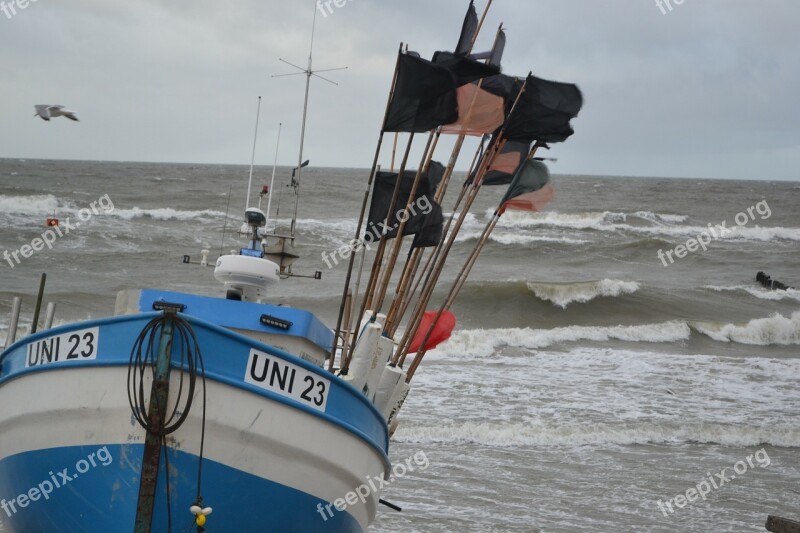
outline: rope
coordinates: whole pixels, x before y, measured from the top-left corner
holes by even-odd
[[[169,464],[167,454],[168,450],[166,436],[175,432],[184,424],[192,408],[198,373],[201,379],[203,396],[202,405],[200,449],[198,463],[196,504],[202,506],[201,488],[206,419],[206,380],[204,363],[196,335],[190,323],[176,314],[168,317],[165,313],[154,318],[145,326],[138,336],[133,346],[128,367],[128,399],[133,414],[138,423],[147,431],[161,438],[166,468],[168,531],[171,530],[171,514],[169,497]],[[153,425],[147,417],[147,404],[145,400],[145,373],[149,371],[154,380],[159,344],[166,320],[171,320],[173,325],[173,338],[167,348],[171,361],[175,338],[179,339],[177,365],[180,370],[175,404],[168,414],[166,405],[158,406],[164,415],[160,428]]]

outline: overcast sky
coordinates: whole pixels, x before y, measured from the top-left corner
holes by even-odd
[[[0,10],[0,157],[249,164],[258,95],[263,96],[256,164],[272,165],[279,121],[284,125],[278,163],[291,166],[297,159],[305,77],[270,77],[293,71],[278,58],[306,66],[315,0],[136,0],[37,0],[8,17]],[[554,145],[549,155],[559,159],[553,172],[608,175],[800,180],[800,37],[796,28],[800,15],[798,0],[686,0],[659,8],[654,0],[495,0],[476,48],[489,49],[499,23],[506,23],[508,39],[503,65],[506,74],[525,75],[530,69],[541,78],[578,83],[584,94],[585,106],[573,125],[577,133],[564,144]],[[455,47],[468,0],[338,0],[344,6],[318,14],[313,66],[320,69],[347,66],[349,70],[323,74],[339,83],[337,87],[314,78],[311,88],[306,153],[313,166],[367,167],[371,164],[399,42],[406,42],[425,57]],[[33,104],[62,104],[77,111],[81,123],[60,118],[47,123],[33,116]],[[481,14],[487,0],[478,0],[475,5]]]

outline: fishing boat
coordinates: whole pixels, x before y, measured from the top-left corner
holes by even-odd
[[[119,292],[113,316],[46,328],[16,340],[14,330],[0,360],[0,523],[4,532],[65,531],[203,531],[364,532],[376,518],[384,481],[392,476],[388,445],[414,376],[426,353],[448,337],[457,323],[450,308],[505,209],[539,210],[553,195],[546,168],[534,155],[541,146],[565,140],[582,101],[575,85],[499,74],[499,58],[506,39],[501,25],[490,53],[470,53],[482,25],[471,2],[455,53],[438,53],[431,62],[400,47],[384,118],[358,221],[336,326],[328,327],[313,311],[269,304],[272,287],[286,277],[287,265],[272,259],[285,257],[268,242],[267,212],[247,205],[243,220],[248,245],[215,261],[214,276],[222,285],[219,298],[157,289],[136,289]],[[440,306],[429,311],[434,289],[469,209],[483,183],[510,185]],[[463,142],[472,135],[480,141],[468,177],[447,222],[440,209]],[[378,164],[385,133],[410,134],[398,170],[379,171]],[[458,140],[447,167],[432,160],[439,135],[455,135]],[[429,132],[423,157],[416,171],[407,169],[414,134]],[[360,283],[370,241],[375,245],[372,269],[363,288]],[[404,266],[393,276],[404,242],[408,253]],[[296,237],[294,221],[283,243]],[[306,91],[313,73],[309,57]]]

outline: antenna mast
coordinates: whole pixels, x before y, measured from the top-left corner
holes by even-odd
[[[318,70],[313,70],[313,65],[312,61],[317,8],[315,4],[310,47],[307,66],[305,69],[281,58],[279,60],[301,71],[297,73],[274,75],[272,77],[280,77],[304,74],[306,78],[305,92],[303,112],[301,128],[301,135],[297,169],[297,178],[292,180],[292,184],[295,189],[296,200],[294,213],[292,218],[290,235],[293,242],[295,237],[297,213],[299,204],[299,193],[300,181],[303,164],[303,157],[306,123],[310,84],[311,76],[315,76],[334,85],[338,85],[338,83],[321,76],[317,73],[347,69],[349,67],[343,67]]]
[[[266,214],[266,221],[269,221],[271,205],[272,195],[274,187],[274,182],[278,157],[278,153],[280,144],[280,140],[282,127],[282,123],[279,123],[279,128],[276,146],[276,150],[272,173],[268,196],[268,202]],[[261,199],[259,199],[259,207],[260,209]]]
[[[255,156],[259,122],[260,112],[261,96],[259,96],[258,101],[257,114],[255,130],[253,147],[249,176],[246,203],[246,209],[250,208],[250,200],[252,180],[253,176],[254,160]]]

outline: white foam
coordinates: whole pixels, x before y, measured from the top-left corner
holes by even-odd
[[[788,227],[759,227],[760,220],[751,221],[747,226],[725,225],[726,230],[732,230],[724,234],[712,224],[713,234],[707,226],[681,225],[689,218],[682,215],[660,214],[644,211],[633,213],[609,212],[588,212],[571,214],[554,212],[532,213],[517,211],[511,211],[499,220],[498,226],[506,228],[519,228],[546,227],[579,230],[611,231],[616,232],[623,231],[653,236],[694,237],[706,232],[713,237],[715,232],[718,240],[751,240],[760,241],[781,240],[800,241],[800,228]],[[630,225],[631,218],[649,221],[652,225]]]
[[[768,442],[780,446],[798,446],[800,426],[791,423],[797,409],[796,376],[800,369],[800,358],[734,357],[657,353],[637,344],[635,351],[616,348],[577,346],[565,351],[543,350],[521,356],[499,356],[460,361],[454,357],[426,359],[414,379],[415,384],[398,437],[403,441],[473,443],[502,446],[568,446],[646,443],[720,443],[733,446],[751,445]],[[438,422],[430,420],[434,412]]]
[[[784,447],[800,447],[800,426],[788,424],[781,424],[764,427],[723,423],[697,422],[612,422],[532,423],[503,423],[467,421],[463,423],[441,423],[434,425],[422,425],[402,424],[395,438],[398,442],[424,444],[475,444],[498,447],[609,445],[705,443],[727,446],[746,447],[767,444]]]
[[[178,220],[182,221],[206,218],[224,218],[226,213],[210,209],[202,210],[177,210],[173,208],[163,208],[143,209],[135,206],[134,208],[124,209],[117,208],[109,213],[109,215],[128,220],[148,217],[157,220],[165,221],[172,220]]]
[[[498,349],[504,346],[520,347],[530,349],[541,349],[557,344],[587,340],[597,342],[616,340],[631,342],[666,343],[687,340],[690,335],[690,329],[687,323],[680,321],[673,321],[664,323],[630,326],[593,327],[589,326],[571,326],[547,330],[527,328],[489,329],[480,329],[456,331],[450,339],[431,353],[448,357],[461,358],[485,357],[495,354]]]
[[[0,213],[35,215],[51,215],[59,210],[59,204],[57,199],[54,195],[49,194],[45,195],[12,196],[0,195]]]
[[[516,232],[500,232],[495,230],[490,237],[489,241],[504,245],[521,245],[537,243],[547,243],[577,245],[592,242],[586,240],[563,237],[557,237],[527,234]],[[481,231],[461,231],[455,239],[456,244],[479,239],[482,233]]]
[[[781,290],[769,290],[765,288],[758,288],[750,286],[741,285],[728,287],[720,286],[706,286],[705,288],[719,292],[729,292],[742,291],[762,300],[774,301],[791,300],[800,301],[800,291],[795,289]]]
[[[639,283],[619,280],[604,279],[599,281],[568,283],[536,283],[530,282],[526,285],[540,300],[549,301],[562,308],[566,308],[570,303],[585,303],[600,297],[615,297],[636,293],[640,288]]]
[[[800,344],[800,310],[792,314],[789,318],[777,313],[767,318],[754,319],[744,325],[732,324],[723,324],[708,322],[694,322],[690,325],[699,332],[719,342],[735,342],[740,344],[766,346],[773,345],[789,345]]]

